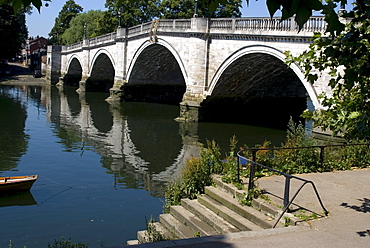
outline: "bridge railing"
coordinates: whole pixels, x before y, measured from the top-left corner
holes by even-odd
[[[143,24],[128,28],[128,37],[131,37],[136,35],[145,33],[149,33],[150,30],[152,25],[152,22],[146,22],[148,23],[143,23]]]
[[[191,27],[191,19],[161,19],[159,22],[159,28],[160,30],[164,29],[166,30],[170,29],[174,30],[178,29],[179,30],[183,30],[190,29]]]
[[[89,44],[92,45],[93,45],[106,42],[108,41],[112,41],[115,40],[117,34],[118,33],[115,32],[111,33],[100,36],[92,38],[89,39]]]
[[[234,31],[279,31],[290,32],[288,31],[298,32],[298,26],[292,18],[282,21],[278,18],[260,17],[262,18],[255,17],[257,18],[211,18],[209,27],[211,32],[214,30],[227,32]],[[173,31],[171,32],[190,30],[192,27],[192,19],[158,19],[160,20],[144,23],[127,29],[127,37],[130,38],[135,36],[152,32],[162,31]],[[327,25],[323,17],[319,16],[320,17],[310,17],[303,27],[301,32],[324,32]],[[116,32],[88,39],[86,46],[87,45],[94,45],[116,40],[117,35]],[[72,50],[81,48],[84,44],[83,41],[63,47],[63,50]]]
[[[83,41],[81,41],[70,45],[64,46],[63,45],[62,50],[68,50],[66,51],[71,50],[77,49],[82,47]]]
[[[94,45],[104,43],[111,41],[114,41],[117,35],[116,31],[112,33],[110,33],[103,35],[88,39],[87,45]],[[84,46],[84,41],[82,41],[70,45],[64,46],[63,45],[63,50],[72,50],[82,48],[83,44]]]
[[[268,31],[294,31],[298,32],[298,26],[295,22],[293,17],[286,20],[282,21],[278,18],[261,17],[261,18],[255,17],[257,18],[217,18],[211,19],[210,29],[227,31],[232,30],[243,30],[247,31],[251,30]],[[326,30],[326,23],[323,17],[311,17],[303,27],[301,31],[314,32],[322,32]]]

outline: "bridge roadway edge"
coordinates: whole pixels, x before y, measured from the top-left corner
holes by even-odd
[[[345,171],[305,174],[300,176],[315,183],[321,197],[325,206],[330,212],[329,217],[310,221],[308,227],[301,226],[273,229],[269,229],[261,231],[243,232],[180,240],[166,241],[128,246],[117,246],[109,248],[130,247],[150,247],[154,248],[173,247],[216,248],[269,247],[275,247],[279,248],[288,247],[357,247],[369,247],[370,241],[370,184],[368,183],[370,176],[370,168],[364,169],[355,169],[351,171]],[[315,195],[310,187],[304,187],[304,197],[298,197],[295,202],[304,207],[312,209],[315,211],[321,211]],[[259,187],[271,190],[271,193],[282,192],[283,184],[278,182],[282,182],[283,178],[276,176],[259,179]]]

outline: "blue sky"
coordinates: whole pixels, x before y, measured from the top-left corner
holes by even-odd
[[[67,0],[53,0],[48,7],[42,7],[40,14],[35,8],[32,14],[26,17],[29,35],[35,37],[38,35],[43,37],[48,38],[48,34],[54,25],[55,20],[66,1]],[[265,1],[261,0],[257,1],[251,0],[248,7],[246,6],[246,2],[247,1],[243,0],[243,8],[241,9],[243,17],[267,17],[269,16]],[[83,7],[84,12],[91,10],[105,10],[104,3],[105,5],[106,0],[75,0],[76,3]]]

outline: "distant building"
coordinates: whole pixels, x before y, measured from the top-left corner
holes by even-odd
[[[43,37],[38,37],[40,38],[32,39],[32,38],[27,41],[26,49],[27,59],[26,57],[27,63],[30,66],[31,70],[40,70],[43,72],[47,71],[46,70],[46,63],[47,47],[48,39],[47,39]]]

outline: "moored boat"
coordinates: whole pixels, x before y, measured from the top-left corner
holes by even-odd
[[[0,194],[17,192],[22,191],[29,191],[35,181],[37,180],[38,176],[36,175],[31,175],[27,176],[23,176],[5,177],[0,177]]]

